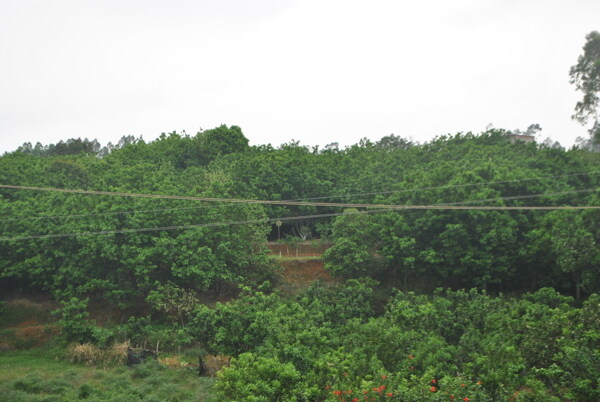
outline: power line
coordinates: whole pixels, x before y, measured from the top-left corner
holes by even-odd
[[[4,185],[0,185],[0,188],[18,189],[44,191],[54,191],[72,193],[100,195],[115,195],[131,197],[157,198],[204,201],[217,202],[214,200],[220,200],[224,202],[267,203],[282,205],[299,205],[295,203],[310,200],[337,198],[346,198],[354,196],[375,195],[421,191],[441,189],[461,188],[479,186],[500,184],[530,181],[587,175],[600,174],[600,171],[592,171],[534,178],[505,180],[492,182],[473,183],[443,186],[437,186],[412,189],[406,189],[377,192],[315,197],[304,198],[292,200],[272,201],[224,199],[215,199],[192,197],[172,196],[154,195],[130,193],[103,192],[99,191],[62,189],[35,187]],[[128,214],[150,212],[170,211],[179,210],[208,208],[205,206],[193,207],[169,208],[158,209],[125,211],[101,213],[46,216],[2,219],[0,222],[42,219],[49,219],[94,216]],[[446,204],[447,205],[454,205],[458,202]],[[470,204],[477,201],[469,201]],[[531,195],[534,197],[538,195]]]
[[[0,220],[0,222],[27,221],[26,220],[69,218],[110,215],[131,214],[154,212],[186,210],[192,210],[209,208],[212,206],[204,205],[205,206],[189,207],[165,208],[142,210],[120,211],[102,213],[82,214],[57,215],[53,216],[46,216],[19,218],[10,218]],[[545,196],[550,196],[572,194],[577,193],[592,192],[598,190],[595,188],[590,189],[574,190],[560,191],[562,192],[542,193],[532,194],[516,196],[498,197],[476,200],[467,200],[458,202],[435,204],[438,205],[456,205],[471,204],[483,202],[506,200],[511,200],[533,198]],[[221,204],[217,207],[229,206],[233,206],[230,204]]]
[[[213,227],[237,225],[250,224],[256,224],[280,221],[287,221],[330,217],[344,215],[344,211],[339,213],[317,214],[313,215],[297,216],[238,221],[220,222],[200,224],[130,229],[123,229],[89,232],[85,232],[61,234],[38,235],[15,237],[9,238],[1,236],[0,241],[12,241],[53,238],[75,237],[79,236],[100,235],[132,233],[185,229],[205,227]],[[517,206],[513,207],[507,206],[473,206],[451,205],[395,205],[385,207],[393,207],[364,211],[358,211],[355,213],[376,213],[389,211],[410,210],[476,210],[495,211],[534,210],[575,210],[600,209],[600,206]]]
[[[590,189],[572,190],[562,191],[558,192],[546,193],[541,193],[524,195],[514,196],[498,197],[485,199],[475,200],[467,200],[458,202],[437,204],[438,205],[456,205],[471,204],[475,203],[484,202],[504,200],[512,200],[534,198],[546,196],[565,195],[567,194],[582,193],[598,191],[598,188],[588,188]]]
[[[590,172],[586,172],[549,176],[544,176],[536,178],[516,179],[487,182],[450,185],[425,187],[412,189],[407,189],[393,190],[381,192],[359,193],[345,195],[327,196],[304,198],[300,200],[310,200],[334,198],[346,198],[354,196],[375,195],[379,195],[397,193],[401,193],[419,191],[444,189],[459,188],[490,185],[512,183],[530,181],[535,181],[568,177],[600,174],[600,171],[594,171]]]
[[[204,209],[214,207],[214,205],[202,205],[204,206],[188,207],[164,208],[141,210],[119,211],[98,213],[84,214],[70,214],[64,215],[42,216],[31,217],[21,218],[12,218],[4,219],[0,220],[0,222],[19,221],[31,220],[46,219],[73,218],[93,216],[105,216],[114,215],[133,214],[153,212],[173,211],[184,210],[189,210]],[[229,206],[234,206],[230,204],[225,205],[217,205],[216,207]]]
[[[161,199],[170,199],[196,201],[218,202],[229,203],[254,204],[281,205],[304,206],[338,207],[349,208],[371,208],[394,209],[428,209],[441,208],[441,206],[429,205],[413,206],[415,205],[406,205],[359,203],[328,203],[324,202],[292,201],[260,200],[207,197],[180,196],[117,192],[113,192],[89,190],[65,189],[40,187],[5,185],[0,185],[0,188],[6,188],[22,190],[45,191],[80,194],[101,195],[148,198]],[[584,209],[590,207],[580,207]]]

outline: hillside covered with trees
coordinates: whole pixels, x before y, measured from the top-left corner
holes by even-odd
[[[214,390],[219,399],[234,400],[396,400],[598,400],[600,312],[597,293],[600,286],[600,154],[579,146],[566,150],[556,144],[515,141],[510,131],[500,130],[442,136],[422,145],[394,135],[341,148],[335,143],[321,149],[291,141],[278,146],[250,146],[240,127],[225,125],[193,135],[170,133],[150,142],[126,136],[117,145],[103,148],[95,141],[75,139],[48,146],[28,144],[0,158],[0,293],[5,294],[47,293],[60,304],[57,315],[63,341],[95,344],[100,349],[127,340],[136,344],[153,344],[172,351],[196,348],[202,354],[233,356],[231,366],[221,371]],[[282,280],[278,261],[268,254],[268,241],[330,241],[331,245],[323,256],[326,270],[338,281],[332,285],[316,282],[297,294],[283,294],[277,289]],[[98,324],[88,314],[97,307],[122,312],[120,319]]]
[[[156,282],[174,284],[190,290],[213,293],[271,279],[272,269],[264,254],[267,241],[293,236],[305,239],[330,239],[335,243],[325,256],[328,269],[339,278],[392,278],[396,286],[405,289],[446,287],[457,288],[479,287],[493,291],[518,292],[549,286],[578,297],[598,290],[598,209],[535,210],[502,208],[598,206],[599,154],[576,148],[569,150],[533,143],[513,142],[509,132],[494,130],[477,135],[461,134],[443,137],[422,145],[392,135],[375,142],[364,139],[358,144],[340,150],[333,144],[322,150],[292,142],[278,146],[250,146],[239,128],[223,126],[191,136],[172,133],[149,143],[137,139],[103,157],[85,147],[71,155],[43,156],[18,151],[1,157],[0,184],[48,189],[72,189],[129,194],[125,195],[85,194],[1,188],[2,269],[3,287],[24,286],[51,292],[60,297],[100,297],[117,305],[136,304],[145,299]],[[378,205],[416,208],[388,211]],[[499,209],[435,209],[495,207]]]

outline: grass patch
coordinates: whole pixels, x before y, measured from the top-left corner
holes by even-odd
[[[54,358],[52,350],[34,349],[26,351],[11,351],[0,354],[0,394],[3,400],[26,401],[74,400],[83,399],[98,401],[142,400],[147,401],[214,401],[212,390],[214,379],[197,376],[197,369],[185,368],[171,369],[153,360],[131,368],[122,366],[106,369],[85,366]]]
[[[67,370],[71,369],[76,370],[82,367],[67,362],[56,359],[49,351],[41,349],[32,349],[23,351],[9,351],[0,353],[0,382],[12,380],[22,377],[28,374],[37,372],[43,376],[56,376],[63,373]]]

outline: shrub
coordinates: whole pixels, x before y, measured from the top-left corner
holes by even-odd
[[[231,367],[222,369],[218,374],[218,380],[216,387],[218,396],[225,400],[284,401],[292,401],[297,399],[296,395],[300,393],[298,386],[301,380],[299,372],[289,363],[282,363],[277,358],[257,356],[252,353],[245,353],[232,361]]]
[[[202,359],[202,370],[206,376],[207,375],[211,377],[215,377],[220,370],[225,367],[229,367],[231,356],[215,355],[205,355]]]
[[[91,342],[95,341],[94,334],[94,325],[88,320],[89,314],[87,310],[89,299],[79,299],[73,296],[71,299],[61,302],[62,306],[60,309],[54,311],[53,313],[58,315],[62,318],[57,322],[62,329],[62,332],[68,341],[73,341],[83,343]]]

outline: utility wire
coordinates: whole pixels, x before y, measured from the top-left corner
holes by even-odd
[[[481,202],[485,202],[505,200],[512,200],[534,198],[546,196],[566,195],[567,194],[582,193],[598,191],[598,188],[590,188],[588,189],[575,190],[559,191],[561,192],[543,193],[531,194],[515,196],[498,197],[485,199],[475,200],[467,200],[458,202],[437,204],[435,205],[457,205],[472,204]]]
[[[82,217],[103,216],[116,215],[133,214],[155,212],[162,212],[184,210],[193,210],[210,208],[227,206],[228,207],[235,206],[231,204],[223,204],[221,205],[207,205],[192,207],[159,208],[158,209],[138,210],[121,211],[97,213],[85,214],[70,214],[64,215],[44,216],[40,216],[21,218],[9,218],[0,220],[0,222],[35,220],[43,219],[76,218]]]
[[[63,218],[67,219],[71,218],[125,214],[133,214],[151,212],[176,211],[181,210],[193,210],[209,208],[215,206],[206,205],[193,207],[164,208],[144,210],[118,211],[103,213],[81,214],[46,216],[19,218],[10,218],[0,220],[0,222],[8,222],[32,220],[45,219],[54,219]],[[579,193],[598,191],[595,187],[589,189],[560,191],[562,192],[542,193],[515,196],[499,197],[476,200],[467,200],[458,202],[435,204],[438,205],[455,205],[472,204],[482,202],[486,202],[504,200],[511,200],[531,198]],[[232,206],[231,204],[222,204],[217,207]]]
[[[292,200],[278,201],[276,202],[297,202],[321,199],[340,198],[346,198],[354,196],[376,195],[433,190],[440,189],[463,188],[468,187],[490,185],[530,181],[537,181],[547,179],[551,179],[576,176],[600,174],[600,170],[599,171],[584,172],[524,179],[515,179],[491,182],[475,183],[441,186],[427,187],[412,189],[391,190],[382,192],[362,193],[304,198]],[[121,211],[101,213],[61,215],[51,216],[44,216],[20,218],[9,218],[0,220],[0,222],[42,219],[49,219],[79,217],[127,214],[150,212],[170,211],[207,208],[207,206],[170,208],[142,210]],[[61,192],[85,192],[82,194],[93,194],[87,190],[46,189],[48,188],[2,185],[0,185],[0,188],[22,189],[33,190],[57,191],[66,190]],[[126,193],[129,196],[142,196],[151,197],[151,195],[141,195]],[[104,194],[105,195],[123,195],[119,193]],[[160,196],[160,198],[167,198],[171,199],[171,196]],[[452,205],[458,203],[454,202],[445,205]],[[230,206],[221,204],[219,207]],[[585,192],[590,190],[581,190]],[[99,192],[92,192],[95,194]],[[531,195],[534,197],[538,195]]]
[[[6,237],[0,237],[0,241],[13,241],[39,239],[71,237],[95,235],[104,235],[122,233],[132,233],[196,228],[205,227],[214,227],[249,224],[256,224],[281,221],[288,221],[329,217],[344,215],[344,211],[339,213],[334,213],[284,217],[237,221],[207,223],[202,224],[156,227],[152,228],[124,229],[89,232],[25,236],[15,237],[10,238]],[[358,212],[355,213],[376,213],[388,211],[409,210],[480,210],[491,211],[495,210],[500,211],[529,210],[575,210],[600,209],[600,206],[517,206],[513,207],[507,206],[473,206],[451,205],[397,205],[389,206],[385,205],[385,207],[390,207]]]
[[[162,199],[171,199],[197,201],[220,202],[229,203],[252,204],[281,205],[306,206],[336,207],[351,208],[371,208],[394,209],[439,209],[443,206],[427,205],[422,205],[418,206],[412,205],[406,205],[359,203],[333,203],[321,202],[299,201],[287,201],[265,200],[242,199],[207,197],[179,196],[173,195],[142,194],[138,193],[114,192],[87,190],[67,189],[24,186],[0,185],[0,188],[6,188],[22,190],[45,191],[68,193],[98,195],[103,195]],[[572,207],[575,208],[592,208],[590,207]]]
[[[505,180],[499,181],[451,185],[425,187],[410,189],[391,190],[382,192],[360,193],[349,194],[345,195],[327,196],[315,197],[299,199],[300,200],[311,200],[335,198],[346,198],[354,196],[374,195],[378,195],[409,192],[431,190],[445,189],[460,188],[480,186],[521,182],[530,181],[536,181],[548,179],[552,179],[577,176],[600,174],[600,171],[593,171],[591,172],[587,172],[567,174],[562,175],[546,176],[534,178]]]

